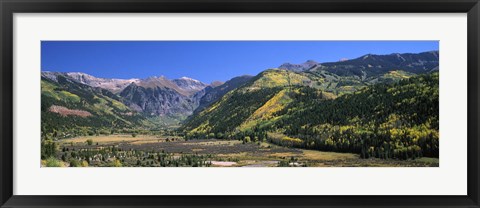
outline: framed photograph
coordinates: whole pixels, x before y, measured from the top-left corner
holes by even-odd
[[[191,0],[179,1],[157,0],[138,1],[123,0],[64,1],[60,0],[18,1],[1,0],[1,104],[0,207],[230,207],[423,207],[479,207],[479,122],[479,5],[477,0],[389,1],[290,1],[276,0],[242,1]]]

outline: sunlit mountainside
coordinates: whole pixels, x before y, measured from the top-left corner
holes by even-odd
[[[147,131],[164,131],[181,136],[187,140],[207,139],[239,140],[245,143],[254,142],[266,142],[281,146],[327,151],[354,153],[359,154],[361,158],[406,159],[425,156],[438,158],[439,132],[438,120],[439,108],[439,51],[431,51],[417,54],[412,53],[381,55],[367,54],[355,59],[326,63],[319,63],[312,60],[299,64],[285,63],[276,68],[266,69],[258,74],[234,77],[224,82],[216,82],[209,84],[187,77],[171,80],[162,76],[143,79],[119,79],[99,78],[83,73],[42,72],[42,138],[54,140],[86,135],[109,134],[117,132],[127,133]]]

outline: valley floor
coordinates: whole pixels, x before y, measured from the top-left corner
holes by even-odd
[[[283,147],[263,142],[253,143],[245,143],[241,141],[208,139],[200,140],[185,140],[179,137],[172,136],[128,135],[111,135],[109,136],[91,136],[60,140],[56,142],[60,150],[57,154],[56,163],[46,160],[42,161],[42,166],[62,166],[67,167],[71,166],[120,167],[227,167],[347,167],[439,167],[439,158],[419,158],[410,160],[361,159],[358,154],[329,152]]]

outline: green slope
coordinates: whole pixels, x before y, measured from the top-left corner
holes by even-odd
[[[403,159],[423,156],[438,157],[439,133],[439,90],[438,73],[420,75],[391,84],[377,84],[354,93],[340,97],[334,100],[328,100],[316,101],[314,96],[304,102],[294,102],[287,108],[296,110],[291,110],[283,114],[282,118],[273,124],[260,130],[267,131],[273,131],[300,138],[303,142],[297,145],[304,148],[359,153],[364,157],[396,158]]]
[[[102,133],[109,133],[113,130],[130,129],[145,124],[143,117],[139,115],[123,104],[116,95],[104,89],[94,88],[72,81],[65,77],[59,75],[55,81],[46,78],[42,78],[41,83],[41,107],[42,137],[57,138],[74,137],[72,136]]]
[[[219,101],[187,120],[182,127],[188,138],[215,137],[220,134],[224,138],[258,140],[266,139],[277,144],[312,149],[358,153],[365,157],[394,158],[404,159],[425,156],[438,157],[438,73],[415,76],[401,71],[392,71],[370,80],[364,81],[350,77],[330,77],[309,73],[298,73],[282,70],[268,70],[256,76],[250,83],[227,94]],[[350,86],[353,90],[343,90],[337,85]],[[342,80],[349,79],[355,81],[342,85]],[[334,82],[336,92],[331,91]]]

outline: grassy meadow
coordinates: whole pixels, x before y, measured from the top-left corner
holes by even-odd
[[[266,142],[247,142],[236,140],[226,140],[208,139],[186,140],[180,137],[170,136],[134,135],[120,135],[85,136],[59,140],[55,142],[55,146],[61,150],[56,153],[56,159],[50,158],[42,161],[42,166],[55,167],[87,167],[91,166],[104,167],[404,167],[415,166],[438,167],[438,158],[421,158],[408,160],[382,159],[375,158],[363,159],[357,154],[320,151],[279,146]]]

